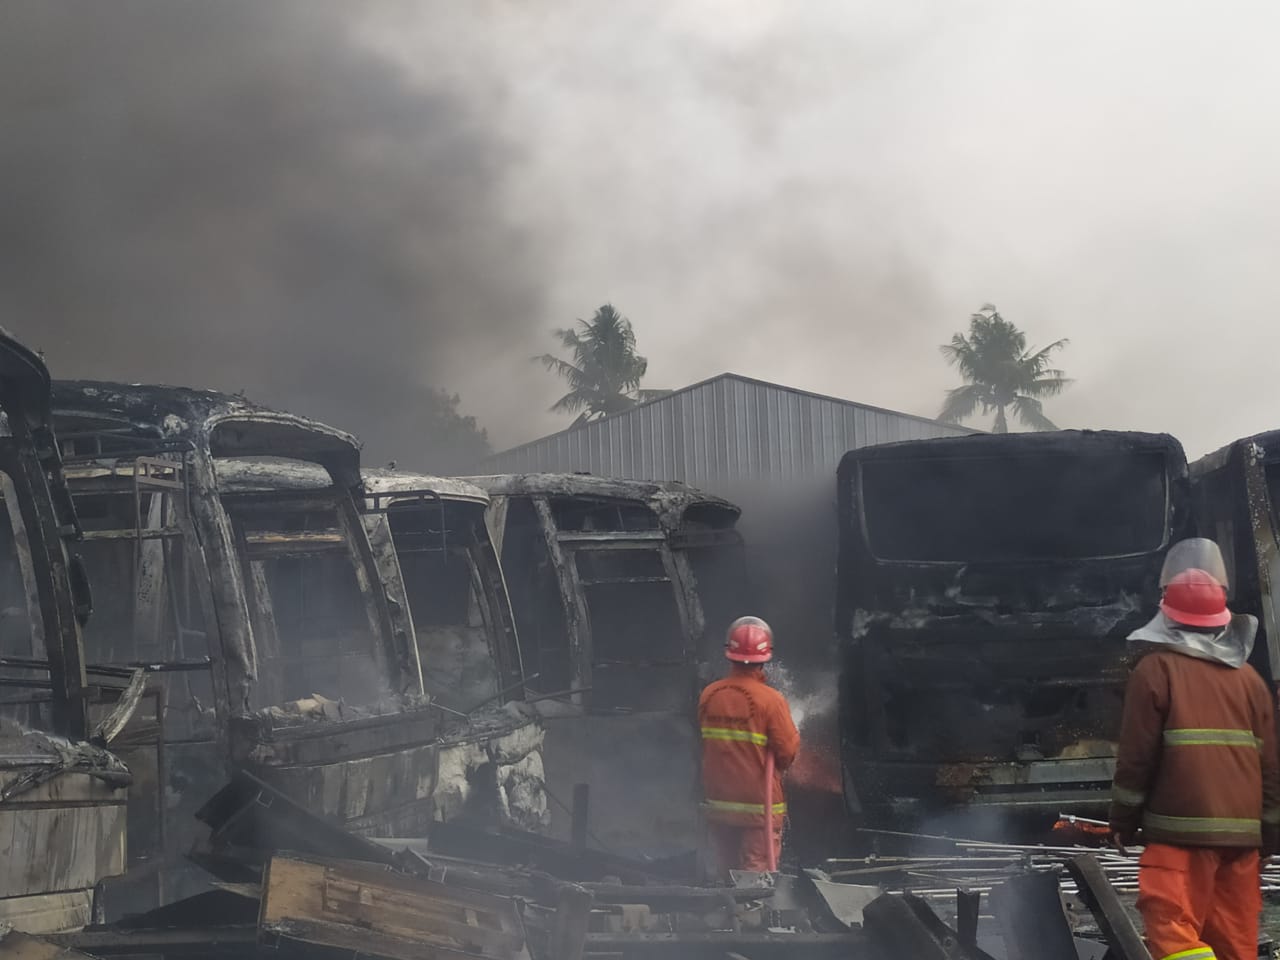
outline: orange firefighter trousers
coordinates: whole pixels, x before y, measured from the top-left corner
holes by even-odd
[[[730,870],[765,872],[769,871],[768,852],[762,826],[745,826],[711,821],[708,826],[712,846],[720,874],[725,877]],[[782,817],[775,819],[773,841],[776,861],[780,860],[783,834]]]
[[[1260,884],[1260,857],[1257,849],[1197,847],[1184,847],[1154,843],[1147,845],[1140,859],[1138,909],[1143,919],[1148,948],[1154,960],[1256,960],[1259,920],[1262,903]]]

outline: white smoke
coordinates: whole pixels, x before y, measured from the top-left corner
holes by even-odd
[[[790,706],[793,720],[802,733],[806,731],[806,727],[818,723],[827,725],[833,722],[837,709],[837,684],[835,675],[828,671],[793,671],[776,661],[769,668],[771,684],[786,697]]]

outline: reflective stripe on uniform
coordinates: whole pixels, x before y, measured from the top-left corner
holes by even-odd
[[[1261,746],[1261,739],[1256,737],[1252,730],[1204,728],[1166,729],[1163,736],[1165,746],[1239,746],[1257,749]]]
[[[758,804],[728,801],[709,800],[705,801],[709,808],[725,812],[763,815],[766,811],[763,803]],[[785,815],[787,811],[786,802],[773,804],[773,814],[778,815]]]
[[[1269,824],[1280,824],[1280,807],[1273,807],[1264,809],[1261,816],[1262,822]]]
[[[1113,783],[1111,793],[1111,797],[1112,801],[1118,804],[1128,806],[1142,806],[1146,799],[1146,795],[1144,792],[1132,790],[1125,788]]]
[[[1144,814],[1143,821],[1144,826],[1172,832],[1195,833],[1215,833],[1256,832],[1261,828],[1259,819],[1243,818],[1218,818],[1180,817],[1161,815],[1148,811]]]
[[[1212,948],[1207,947],[1198,947],[1166,955],[1159,960],[1216,960],[1216,955]]]
[[[729,728],[709,727],[701,727],[701,733],[703,740],[720,740],[725,741],[748,742],[760,746],[766,746],[768,742],[767,734]]]

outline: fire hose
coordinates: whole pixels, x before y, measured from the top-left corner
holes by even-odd
[[[764,836],[769,873],[776,873],[778,867],[777,862],[777,853],[774,842],[774,826],[773,791],[775,764],[773,752],[766,748],[764,804]]]

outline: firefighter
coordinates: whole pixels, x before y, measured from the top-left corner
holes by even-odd
[[[783,819],[786,813],[781,774],[794,762],[801,741],[785,697],[767,683],[763,665],[772,659],[773,635],[767,623],[757,617],[741,617],[728,628],[725,656],[732,664],[729,676],[706,687],[701,694],[698,711],[703,745],[702,770],[706,812],[712,846],[721,871],[742,870],[765,872],[775,867],[781,852]],[[765,794],[771,803],[772,836],[766,841]],[[773,771],[771,789],[766,788],[766,772],[771,754]]]
[[[1126,691],[1109,820],[1115,844],[1122,850],[1141,833],[1146,846],[1139,860],[1139,908],[1150,953],[1157,960],[1256,960],[1260,902],[1260,856],[1275,854],[1280,836],[1280,775],[1271,695],[1259,674],[1247,662],[1258,626],[1255,617],[1232,615],[1227,606],[1227,573],[1216,543],[1195,538],[1178,543],[1169,551],[1161,575],[1162,600],[1155,618],[1128,637],[1138,658]]]

